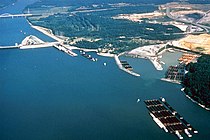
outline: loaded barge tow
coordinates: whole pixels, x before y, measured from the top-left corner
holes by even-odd
[[[93,58],[92,56],[88,54],[84,51],[81,50],[80,53],[82,56],[94,62],[97,61],[97,58]]]
[[[75,53],[70,49],[61,44],[56,45],[55,43],[54,47],[61,51],[62,51],[73,57],[77,56],[77,54]]]
[[[177,111],[172,108],[166,101],[164,98],[159,98],[161,99],[146,100],[144,101],[148,110],[150,115],[160,128],[164,129],[166,133],[167,132],[174,133],[179,139],[183,139],[181,133],[185,133],[190,139],[192,136],[191,132],[195,134],[199,132],[193,128],[181,115],[177,113]]]

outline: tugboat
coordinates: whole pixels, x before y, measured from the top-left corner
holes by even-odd
[[[183,139],[183,138],[179,132],[177,131],[175,131],[175,133],[179,139]]]

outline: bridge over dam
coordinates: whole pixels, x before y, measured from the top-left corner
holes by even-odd
[[[60,42],[45,42],[35,36],[31,35],[29,36],[28,36],[20,43],[22,44],[17,44],[17,43],[13,46],[0,46],[0,49],[16,49],[14,48],[25,49],[40,48],[50,47],[60,44]]]
[[[64,52],[70,55],[71,56],[76,56],[78,55],[71,50],[74,49],[80,49],[78,48],[73,46],[65,45],[61,42],[45,42],[35,36],[31,35],[29,36],[28,36],[20,43],[22,44],[17,45],[17,44],[14,46],[0,46],[0,50],[3,49],[32,49],[39,48],[54,47],[59,50]]]
[[[0,17],[1,18],[8,18],[21,17],[28,17],[33,16],[37,16],[39,15],[29,14],[31,13],[26,14],[22,13],[24,14],[17,14],[3,13],[5,14],[1,14]]]
[[[45,43],[40,44],[28,45],[23,45],[21,44],[17,46],[0,46],[0,50],[3,49],[29,49],[40,48],[53,47],[55,45],[59,44],[59,42],[47,42]]]
[[[15,49],[19,48],[19,46],[0,46],[0,49]]]

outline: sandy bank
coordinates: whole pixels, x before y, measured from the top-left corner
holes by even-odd
[[[31,24],[31,27],[37,30],[50,37],[59,42],[63,42],[64,40],[61,39],[54,35],[51,30],[43,27],[37,26],[35,26]]]
[[[188,36],[177,41],[173,41],[172,43],[173,45],[178,47],[187,49],[195,51],[204,53],[209,54],[210,54],[210,34],[202,34],[198,35],[188,35]]]
[[[162,62],[160,60],[162,51],[160,51],[160,49],[164,50],[164,49],[166,45],[167,44],[160,44],[156,45],[151,45],[137,48],[133,50],[132,50],[126,54],[133,56],[133,57],[142,58],[148,59],[153,63],[154,67],[158,70],[163,70],[163,68],[161,64]]]
[[[125,19],[135,22],[140,22],[141,20],[142,19],[147,18],[149,19],[163,16],[166,14],[158,11],[155,11],[151,13],[147,13],[133,14],[122,14],[112,17],[114,19]]]

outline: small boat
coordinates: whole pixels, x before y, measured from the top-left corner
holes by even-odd
[[[137,103],[141,101],[142,100],[138,98],[137,101]]]
[[[185,89],[186,88],[182,88],[181,91],[184,91]]]

